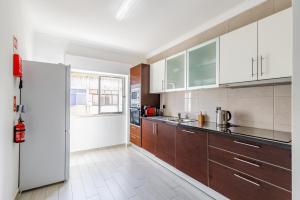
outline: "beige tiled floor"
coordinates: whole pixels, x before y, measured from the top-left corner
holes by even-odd
[[[71,157],[70,181],[57,184],[23,193],[20,199],[25,200],[89,200],[179,200],[206,200],[211,198],[174,174],[153,161],[137,152],[132,148],[118,147],[108,149],[83,152],[74,154]]]

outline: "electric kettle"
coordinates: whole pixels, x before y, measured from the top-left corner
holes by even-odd
[[[221,107],[217,107],[216,110],[216,122],[218,126],[226,126],[228,125],[230,120],[232,117],[232,116],[230,112],[225,110],[221,110]]]

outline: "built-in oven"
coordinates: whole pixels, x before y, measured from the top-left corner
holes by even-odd
[[[131,90],[130,101],[130,107],[135,108],[140,108],[140,84],[135,84],[137,85],[131,85],[131,89],[129,90]]]
[[[140,126],[141,122],[140,116],[141,118],[141,112],[140,108],[130,108],[130,123],[135,125]]]

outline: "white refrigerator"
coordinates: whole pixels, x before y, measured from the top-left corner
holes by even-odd
[[[20,163],[19,186],[20,190],[23,191],[63,181],[67,180],[69,176],[69,145],[70,141],[69,132],[69,115],[70,67],[62,64],[53,64],[28,61],[24,61],[23,66],[23,78],[22,103],[25,107],[25,112],[22,116],[26,125],[26,141],[20,145]]]

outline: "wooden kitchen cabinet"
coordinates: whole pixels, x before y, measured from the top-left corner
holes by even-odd
[[[175,140],[176,130],[176,126],[161,122],[157,122],[156,125],[156,129],[155,131],[157,139],[156,140],[156,156],[166,162],[173,166],[175,166]]]
[[[209,187],[223,194],[227,197],[234,200],[242,199],[249,200],[255,199],[260,200],[270,199],[275,200],[287,200],[291,199],[291,150],[272,144],[266,144],[260,141],[252,141],[245,138],[240,138],[217,134],[209,134],[208,140],[209,178]]]
[[[292,8],[290,8],[285,10],[258,21],[258,47],[259,67],[258,80],[275,78],[288,77],[292,76],[292,70],[293,62],[292,58],[293,52],[293,43],[292,30],[293,25]]]
[[[142,119],[142,148],[143,148],[151,153],[155,155],[156,153],[156,137],[155,130],[156,122],[150,120]]]
[[[252,81],[257,80],[257,22],[255,22],[246,26],[231,32],[220,37],[220,84],[236,83],[241,82]]]
[[[232,200],[291,200],[291,193],[287,191],[267,183],[261,180],[254,178],[253,177],[238,171],[215,162],[209,161],[209,187],[219,192]]]
[[[172,125],[162,122],[143,119],[142,122],[142,148],[143,148],[156,156],[162,160],[168,163],[173,166],[175,166],[175,142],[176,126]]]
[[[130,125],[130,142],[138,146],[141,146],[141,128],[138,126],[131,124]]]
[[[272,184],[276,185],[285,189],[291,191],[291,170],[286,169],[269,164],[268,163],[251,158],[235,153],[228,152],[217,148],[209,147],[209,153],[210,159],[216,162],[221,163],[231,168],[233,168],[239,171],[242,171],[253,177],[256,177],[262,180],[264,180]]]
[[[270,163],[287,169],[291,169],[291,151],[287,149],[281,148],[271,145],[259,143],[231,137],[224,136],[216,134],[209,134],[209,146],[215,147],[221,149],[246,156],[252,158]]]
[[[142,70],[140,65],[137,65],[137,66],[130,68],[130,85],[142,84],[141,83],[141,76]]]
[[[176,168],[181,171],[192,177],[202,183],[206,185],[208,184],[208,174],[207,141],[207,133],[205,132],[181,128],[177,128],[176,135]]]
[[[151,64],[150,69],[150,93],[160,93],[164,92],[165,88],[165,60],[162,60],[155,63]]]

